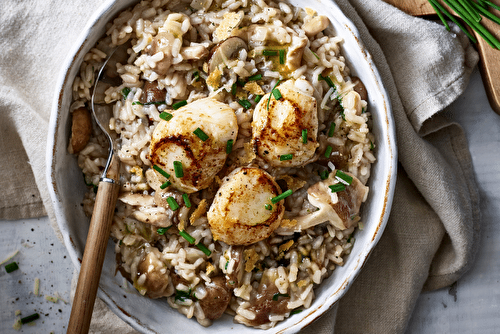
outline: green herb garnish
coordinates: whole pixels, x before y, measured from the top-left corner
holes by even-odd
[[[318,79],[319,81],[323,80],[327,83],[330,88],[336,88],[333,82],[329,76],[324,76],[321,74],[318,75]]]
[[[352,181],[353,181],[353,177],[348,175],[342,171],[341,170],[337,170],[335,176],[336,179],[343,183],[347,185],[351,185]]]
[[[253,75],[249,77],[248,77],[247,81],[254,81],[261,80],[262,78],[262,74],[256,74],[254,75]]]
[[[279,52],[279,63],[281,64],[285,64],[285,55],[286,57],[285,51],[284,49],[280,49]]]
[[[286,155],[281,155],[280,157],[280,161],[283,161],[292,160],[293,156],[293,154],[284,154]]]
[[[187,105],[187,101],[185,100],[177,102],[173,104],[172,105],[172,109],[176,110],[186,105]]]
[[[255,102],[256,103],[257,103],[261,100],[263,96],[261,95],[256,95],[254,100]]]
[[[232,149],[234,141],[235,140],[231,139],[227,141],[226,148],[226,154],[230,154],[232,151]]]
[[[179,235],[180,235],[191,244],[195,244],[194,243],[196,239],[194,238],[185,231],[186,230],[181,230],[180,232],[179,230]]]
[[[296,314],[300,313],[304,310],[300,309],[295,309],[290,312],[290,316]]]
[[[285,294],[277,293],[273,295],[272,300],[274,301],[278,301],[279,296],[280,297],[284,297],[288,298],[290,297],[289,294]]]
[[[210,256],[211,255],[211,251],[203,244],[202,243],[198,243],[196,246],[207,256]]]
[[[179,205],[176,201],[172,196],[169,196],[166,200],[169,206],[172,211],[176,211],[179,207]]]
[[[163,235],[173,226],[169,226],[169,227],[162,228],[158,228],[157,231],[157,232],[159,235]]]
[[[301,134],[302,138],[302,143],[305,144],[307,143],[307,133],[308,133],[307,129],[303,129]]]
[[[252,103],[245,99],[241,99],[243,100],[238,100],[238,103],[246,109],[248,109],[252,108]]]
[[[272,205],[268,204],[264,204],[266,205],[264,206],[266,210],[272,210],[273,209]]]
[[[26,324],[38,319],[39,319],[39,314],[37,313],[35,313],[33,314],[23,318],[20,320],[22,324]]]
[[[235,83],[233,83],[231,87],[231,93],[234,97],[236,95],[237,89],[237,84]]]
[[[290,189],[288,189],[288,190],[277,196],[271,199],[271,201],[274,205],[275,204],[289,196],[294,192]]]
[[[330,127],[328,133],[328,137],[332,137],[334,134],[335,129],[336,125],[335,121],[334,123],[333,121],[330,125]]]
[[[270,100],[271,102],[271,97],[274,95],[273,92],[280,82],[282,80],[278,80],[274,86],[271,91],[271,93],[268,100],[267,106],[267,110],[269,110]],[[280,95],[281,97],[281,92]]]
[[[339,191],[343,191],[347,188],[346,187],[345,185],[341,183],[336,183],[338,184],[330,185],[329,188],[331,189],[332,193],[341,192]]]
[[[178,178],[182,178],[184,176],[182,163],[179,161],[174,161],[173,163],[175,175]]]
[[[327,158],[329,158],[333,150],[332,146],[328,145],[325,151],[324,156]]]
[[[272,93],[276,100],[280,100],[282,97],[281,92],[277,89],[273,89]]]
[[[175,301],[179,301],[183,302],[187,299],[191,299],[191,288],[189,291],[177,290],[176,289],[175,297]]]
[[[278,51],[274,50],[263,50],[262,55],[267,56],[276,56],[278,55]]]
[[[171,120],[173,117],[174,116],[170,113],[166,112],[161,112],[163,113],[160,113],[159,117],[164,120],[167,121]]]
[[[209,136],[202,130],[198,127],[193,133],[200,139],[203,141],[205,141],[209,139]]]
[[[171,182],[169,181],[167,181],[161,185],[160,188],[160,189],[164,189],[171,185]]]
[[[170,174],[169,174],[162,169],[158,166],[157,165],[153,165],[153,169],[160,173],[162,175],[166,178],[170,178]]]
[[[129,94],[131,91],[132,90],[128,87],[124,87],[121,91],[122,96],[126,99]]]
[[[182,195],[184,203],[187,208],[190,208],[191,207],[191,203],[189,197],[189,195],[185,193]]]
[[[329,171],[328,170],[324,170],[320,172],[319,171],[319,175],[321,179],[322,180],[323,180],[327,179],[329,175]]]
[[[479,0],[479,2],[475,2],[470,0],[443,0],[443,2],[451,8],[464,21],[466,26],[477,32],[478,35],[482,38],[493,48],[500,49],[500,43],[496,37],[481,24],[482,16],[487,18],[500,25],[500,18],[489,11],[488,6],[500,11],[500,7],[486,0]],[[475,43],[477,43],[476,38],[469,33],[468,29],[459,23],[453,15],[449,12],[436,0],[428,0],[447,30],[451,30],[442,14],[444,14],[452,21]]]
[[[18,264],[16,262],[12,262],[12,263],[5,265],[5,269],[7,273],[10,273],[14,271],[19,269]]]

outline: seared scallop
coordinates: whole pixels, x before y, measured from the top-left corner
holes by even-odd
[[[255,152],[272,166],[283,167],[301,166],[313,161],[315,149],[319,146],[317,139],[318,124],[316,99],[312,96],[313,88],[309,82],[302,79],[285,81],[274,89],[280,93],[269,93],[264,96],[257,105],[253,114],[252,131],[252,142]],[[275,98],[280,96],[279,101]]]
[[[284,205],[282,200],[274,204],[270,200],[281,193],[280,188],[271,175],[259,168],[243,167],[235,170],[225,177],[209,210],[207,216],[214,239],[219,240],[231,245],[248,245],[267,238],[279,226],[284,213]]]
[[[238,129],[236,116],[233,110],[226,104],[211,98],[204,98],[191,103],[174,111],[169,111],[172,116],[169,120],[163,120],[159,122],[153,133],[150,148],[150,161],[162,169],[170,175],[168,179],[174,188],[187,193],[192,193],[208,187],[223,166],[227,156],[226,149],[228,140],[236,140]]]

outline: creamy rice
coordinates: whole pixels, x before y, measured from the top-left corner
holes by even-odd
[[[72,112],[84,106],[89,109],[90,97],[97,72],[105,58],[116,46],[126,44],[128,49],[123,61],[116,64],[117,83],[98,87],[98,98],[113,112],[110,127],[114,132],[120,160],[120,197],[113,220],[112,231],[120,271],[142,295],[152,298],[166,298],[171,307],[205,326],[210,325],[215,317],[208,309],[228,305],[223,311],[234,316],[236,322],[265,329],[310,306],[314,298],[314,290],[338,266],[342,266],[354,243],[353,233],[360,222],[360,214],[353,215],[348,227],[340,228],[328,220],[297,232],[292,225],[319,209],[308,200],[308,189],[323,181],[325,173],[340,169],[356,178],[363,188],[369,178],[371,164],[375,161],[373,136],[369,128],[370,114],[367,103],[356,92],[358,87],[341,53],[342,38],[334,35],[330,27],[306,35],[307,25],[319,16],[312,11],[296,8],[284,2],[267,2],[263,0],[197,1],[189,2],[155,0],[142,2],[118,15],[107,27],[106,35],[86,55],[74,82]],[[225,103],[234,110],[238,127],[238,134],[224,167],[207,188],[189,194],[190,208],[183,203],[183,192],[169,186],[165,191],[181,205],[177,211],[158,203],[158,180],[152,176],[150,144],[162,112],[171,112],[176,103],[185,100],[188,104],[206,97]],[[311,94],[317,102],[318,136],[314,158],[299,167],[274,167],[255,153],[252,145],[252,123],[256,94],[247,85],[248,77],[262,75],[254,81],[265,94],[269,93],[277,83],[292,79],[299,87],[303,79],[313,87]],[[266,239],[247,245],[231,245],[214,240],[207,216],[207,212],[222,181],[232,170],[244,166],[258,167],[269,173],[284,190],[293,188],[293,193],[284,200],[285,212],[280,226]],[[83,203],[86,214],[91,214],[95,198],[94,190],[107,159],[107,141],[94,124],[90,140],[77,156],[89,188]],[[248,43],[231,58],[230,66],[223,67],[214,82],[214,71],[208,72],[212,48],[231,36],[239,36]],[[169,48],[171,63],[167,70],[160,70],[166,54],[162,51],[152,53],[151,44],[168,23],[173,21],[178,32]],[[275,56],[262,56],[263,50],[289,50],[294,47],[294,38],[308,40],[300,49],[301,55],[295,67],[287,67]],[[154,82],[165,97],[161,101],[145,102],[146,82]],[[219,298],[228,297],[227,303],[209,303],[214,294]],[[253,27],[251,40],[241,35],[249,25]],[[195,240],[191,243],[178,232],[185,232]],[[241,100],[249,102],[250,106],[242,107]],[[325,157],[325,152],[333,147],[332,153]],[[333,134],[328,132],[335,123]]]

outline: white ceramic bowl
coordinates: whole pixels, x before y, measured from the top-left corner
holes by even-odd
[[[386,224],[390,210],[395,180],[397,162],[394,126],[390,108],[390,101],[371,57],[361,42],[356,28],[342,13],[332,0],[290,0],[293,5],[312,8],[329,17],[336,33],[344,38],[343,52],[352,72],[361,78],[367,89],[369,98],[369,108],[373,116],[373,130],[377,143],[376,153],[377,161],[372,167],[369,198],[362,208],[362,219],[365,223],[365,229],[356,232],[356,242],[344,266],[337,268],[329,278],[324,281],[316,291],[316,297],[311,307],[270,329],[265,333],[295,333],[319,317],[343,296],[352,283],[380,238]],[[71,120],[69,114],[72,92],[72,84],[84,56],[104,33],[106,23],[122,10],[137,0],[107,1],[90,20],[63,67],[57,86],[51,117],[47,152],[48,180],[57,221],[73,263],[79,269],[89,225],[89,218],[84,215],[81,204],[86,188],[75,157],[67,152]],[[233,322],[231,317],[225,315],[208,328],[201,327],[194,319],[189,319],[172,309],[165,300],[154,300],[138,295],[119,273],[115,274],[115,263],[114,244],[109,241],[100,286],[99,295],[116,314],[136,329],[145,333],[173,333],[192,332],[220,334],[232,332],[245,333],[263,332]]]

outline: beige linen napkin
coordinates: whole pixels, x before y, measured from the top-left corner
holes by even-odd
[[[473,260],[478,237],[479,217],[478,195],[466,140],[461,127],[445,120],[439,113],[464,91],[471,72],[477,62],[477,55],[461,34],[447,33],[441,25],[408,16],[379,0],[337,0],[338,5],[357,27],[380,72],[391,99],[396,126],[400,166],[393,209],[385,232],[363,270],[339,305],[304,330],[304,332],[332,333],[334,329],[339,333],[403,333],[417,298],[423,288],[436,289],[452,284],[469,268]],[[2,128],[0,146],[3,156],[12,147],[24,147],[25,154],[12,152],[9,163],[2,164],[4,175],[16,175],[15,166],[24,164],[27,156],[49,216],[53,218],[45,183],[45,138],[54,86],[60,65],[87,19],[99,4],[98,0],[74,0],[67,6],[61,1],[21,2],[6,0],[0,13],[0,112]],[[96,305],[91,331],[95,333],[133,333],[133,329],[113,315],[100,300]],[[24,192],[12,186],[13,201],[1,201],[0,213],[6,212],[4,208],[15,205]],[[36,204],[37,193],[33,202],[25,201],[17,215],[30,214],[26,207]],[[11,135],[3,134],[4,124],[8,124]],[[23,173],[20,178],[29,179],[29,173]]]

